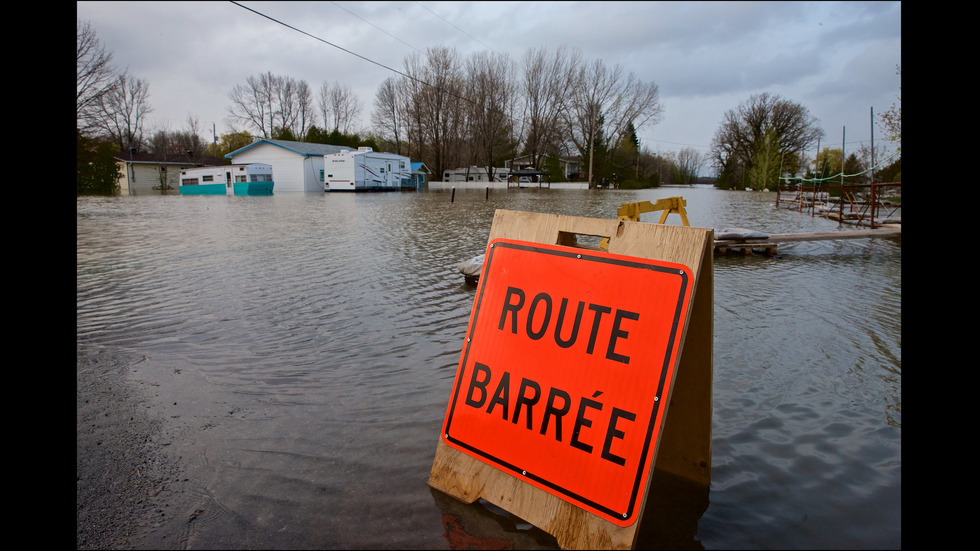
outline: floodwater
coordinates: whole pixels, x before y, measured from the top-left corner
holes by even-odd
[[[776,207],[774,193],[733,192],[698,186],[644,190],[472,190],[349,194],[283,193],[269,197],[147,196],[77,199],[77,342],[144,358],[130,367],[130,382],[179,435],[166,449],[185,472],[193,501],[193,520],[176,537],[185,548],[558,548],[550,536],[484,501],[466,506],[428,487],[427,482],[475,294],[455,268],[457,263],[483,252],[495,208],[610,218],[623,202],[683,196],[691,226],[715,228],[742,227],[772,233],[836,231],[836,222]],[[782,244],[777,257],[739,255],[714,258],[712,484],[703,492],[675,488],[655,475],[637,547],[705,549],[838,548],[900,548],[901,540],[901,240],[884,238]],[[646,213],[642,221],[657,222],[660,213]],[[681,224],[673,213],[666,223]]]

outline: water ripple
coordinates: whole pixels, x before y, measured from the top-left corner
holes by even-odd
[[[76,339],[129,350],[149,359],[133,366],[133,377],[151,383],[156,403],[189,426],[180,453],[201,459],[204,509],[188,547],[444,547],[441,512],[434,510],[435,525],[422,530],[435,506],[425,484],[476,292],[456,273],[455,264],[483,252],[495,208],[611,218],[622,202],[684,195],[692,225],[704,227],[749,227],[772,233],[834,230],[834,222],[773,208],[768,195],[687,188],[616,192],[476,192],[384,194],[284,194],[261,198],[187,197],[79,198],[77,212]],[[776,258],[731,256],[715,258],[713,453],[710,505],[697,522],[697,541],[705,547],[887,547],[900,540],[901,440],[901,247],[887,239],[788,244]]]

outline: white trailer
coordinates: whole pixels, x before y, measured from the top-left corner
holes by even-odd
[[[412,169],[410,158],[396,154],[375,152],[369,147],[360,147],[357,151],[345,150],[336,153],[324,155],[324,168],[321,177],[325,191],[397,191],[411,186]]]
[[[179,192],[184,195],[272,195],[274,184],[271,165],[259,163],[197,167],[181,170]]]

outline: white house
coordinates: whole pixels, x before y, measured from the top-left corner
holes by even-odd
[[[275,176],[275,193],[292,192],[324,192],[324,187],[319,177],[324,167],[324,155],[336,153],[350,147],[282,140],[260,139],[254,143],[225,155],[234,164],[242,164],[261,163],[271,165]]]

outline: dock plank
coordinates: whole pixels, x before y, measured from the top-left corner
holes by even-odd
[[[825,240],[848,239],[883,237],[897,237],[901,236],[901,227],[896,228],[887,228],[871,230],[855,230],[831,232],[802,233],[794,234],[771,234],[768,241],[775,242],[814,241]]]
[[[857,230],[830,232],[822,232],[783,234],[772,234],[766,239],[755,238],[742,240],[715,240],[713,249],[715,254],[727,254],[731,252],[737,252],[741,254],[752,254],[753,249],[763,251],[767,255],[772,255],[777,253],[779,243],[849,239],[901,237],[901,227],[892,225],[892,227],[872,230]]]

